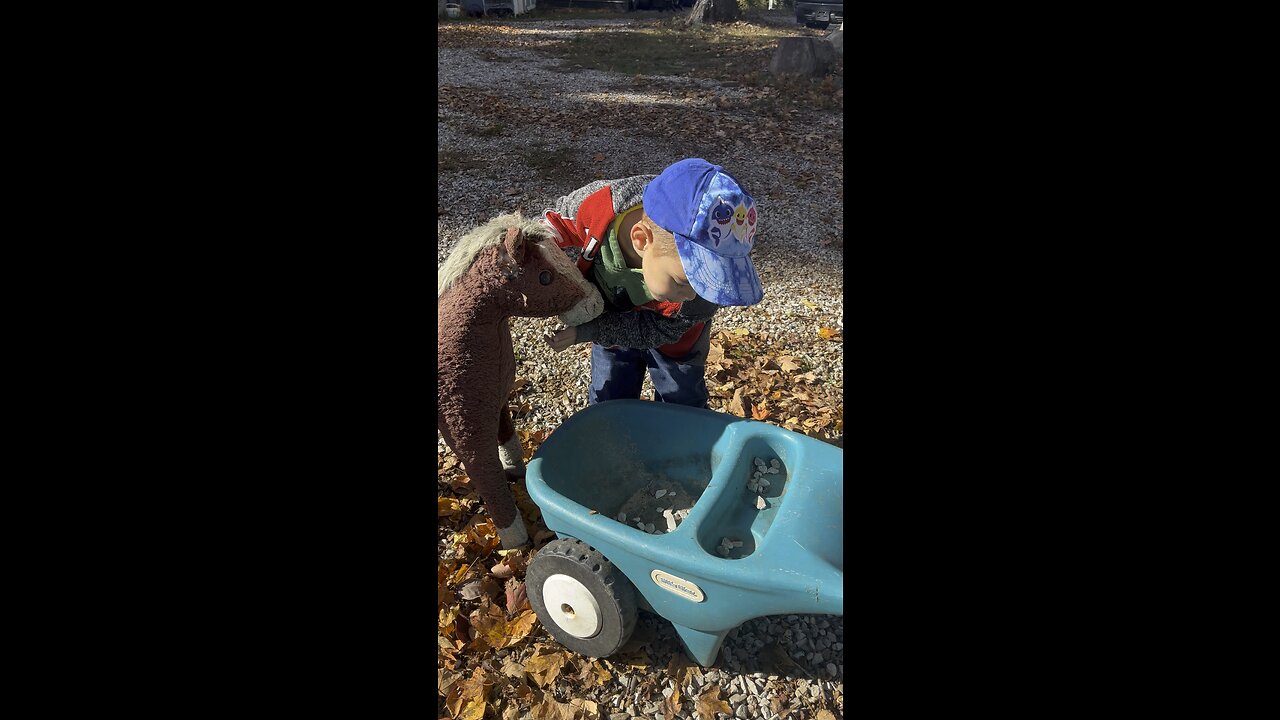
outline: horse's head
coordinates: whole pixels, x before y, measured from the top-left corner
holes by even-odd
[[[556,244],[548,234],[529,231],[516,224],[508,228],[502,244],[503,260],[502,266],[508,280],[508,290],[519,294],[520,300],[514,315],[529,317],[546,317],[556,314],[565,325],[579,325],[598,316],[603,311],[603,301],[597,289],[583,277],[576,265]]]
[[[579,325],[598,316],[603,311],[603,300],[596,288],[584,278],[572,260],[555,244],[551,232],[537,220],[528,220],[515,213],[497,217],[463,237],[440,271],[438,290],[441,298],[449,287],[464,276],[472,276],[475,281],[467,285],[470,292],[482,294],[494,302],[505,314],[526,317],[548,317],[556,314],[565,325]]]

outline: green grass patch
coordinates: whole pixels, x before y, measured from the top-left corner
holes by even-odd
[[[565,61],[560,69],[566,71],[586,68],[629,75],[695,75],[733,80],[739,73],[744,55],[773,51],[779,38],[796,35],[793,30],[740,23],[707,27],[682,27],[680,23],[669,20],[653,26],[613,32],[584,32],[563,43],[546,47],[544,51]],[[752,58],[757,65],[760,58]]]

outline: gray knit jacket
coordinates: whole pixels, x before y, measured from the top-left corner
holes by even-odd
[[[632,310],[636,303],[623,291],[616,298],[597,281],[592,272],[589,278],[599,287],[606,304],[605,312],[593,320],[578,326],[575,342],[594,342],[600,345],[642,349],[651,349],[676,342],[698,322],[709,323],[719,306],[700,297],[683,303],[677,313],[669,317],[647,310]],[[574,217],[583,201],[590,195],[608,184],[611,188],[614,212],[618,214],[641,203],[645,186],[657,175],[640,175],[616,180],[596,181],[558,199],[553,210],[563,217]]]

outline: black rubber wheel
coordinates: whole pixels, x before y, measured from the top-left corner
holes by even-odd
[[[587,657],[600,658],[613,654],[626,643],[635,628],[637,612],[634,588],[624,574],[600,553],[580,540],[568,538],[550,542],[540,550],[528,567],[526,574],[527,597],[539,620],[552,636],[565,647]]]

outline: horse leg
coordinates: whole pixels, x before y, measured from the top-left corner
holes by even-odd
[[[504,471],[513,478],[523,477],[525,473],[525,468],[523,460],[523,450],[519,436],[515,431],[509,410],[505,405],[500,411],[498,436],[499,444],[498,451]]]
[[[455,447],[464,468],[479,492],[486,505],[504,549],[514,549],[526,545],[529,540],[523,519],[515,504],[514,497],[501,463],[493,449],[496,442],[496,433],[484,433],[470,438],[464,447]]]

